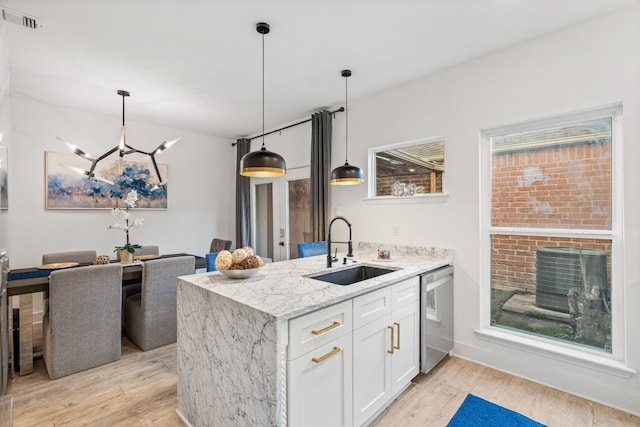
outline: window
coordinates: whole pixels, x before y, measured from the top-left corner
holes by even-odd
[[[432,193],[443,193],[444,157],[444,140],[440,137],[411,141],[369,149],[369,184],[369,198],[404,198],[414,196],[426,195]]]
[[[615,249],[621,244],[616,227],[618,223],[615,200],[616,176],[620,175],[614,155],[620,109],[610,109],[485,131],[483,151],[483,219],[488,269],[487,279],[490,284],[490,307],[484,307],[490,325],[506,332],[554,342],[564,346],[607,354],[614,354],[614,329],[620,314],[613,311],[623,305],[615,302],[620,294],[615,283],[618,262]]]

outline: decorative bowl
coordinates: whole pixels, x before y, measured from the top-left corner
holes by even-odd
[[[256,274],[261,268],[260,266],[259,268],[249,269],[222,269],[218,270],[224,275],[229,278],[236,279],[243,279],[248,278]]]

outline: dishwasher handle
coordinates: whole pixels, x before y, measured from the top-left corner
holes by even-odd
[[[449,282],[453,279],[453,275],[449,275],[444,277],[443,277],[433,282],[424,284],[423,289],[424,292],[428,292],[433,290]]]

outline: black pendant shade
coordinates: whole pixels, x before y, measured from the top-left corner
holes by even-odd
[[[247,153],[241,158],[239,168],[239,174],[242,176],[263,178],[278,177],[286,176],[286,164],[284,158],[278,154],[267,150],[264,141],[265,128],[264,111],[264,36],[270,32],[270,27],[268,23],[261,22],[256,25],[256,31],[262,35],[262,132],[262,146],[260,150]]]
[[[240,159],[240,175],[245,176],[262,178],[286,176],[286,164],[284,158],[278,154],[267,150],[263,145],[260,150],[247,153]]]
[[[363,175],[363,171],[359,167],[351,165],[346,161],[345,164],[341,166],[336,168],[332,171],[331,176],[330,184],[335,185],[349,185],[360,184],[364,182]]]
[[[330,185],[354,185],[364,183],[363,172],[358,166],[349,165],[348,158],[345,160],[345,164],[334,169],[331,174]],[[341,70],[341,76],[345,78],[345,157],[348,157],[348,101],[347,78],[351,76],[351,70]]]

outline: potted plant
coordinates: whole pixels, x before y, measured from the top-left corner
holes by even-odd
[[[144,224],[144,218],[137,218],[131,221],[129,210],[134,208],[137,200],[138,200],[138,195],[136,190],[131,190],[126,196],[124,209],[116,208],[112,209],[112,214],[117,218],[123,222],[114,224],[108,227],[108,229],[115,229],[122,230],[126,235],[126,243],[122,246],[116,246],[114,252],[120,251],[120,259],[123,264],[131,263],[133,262],[135,250],[141,247],[140,245],[131,243],[129,233],[130,230],[138,228]]]

